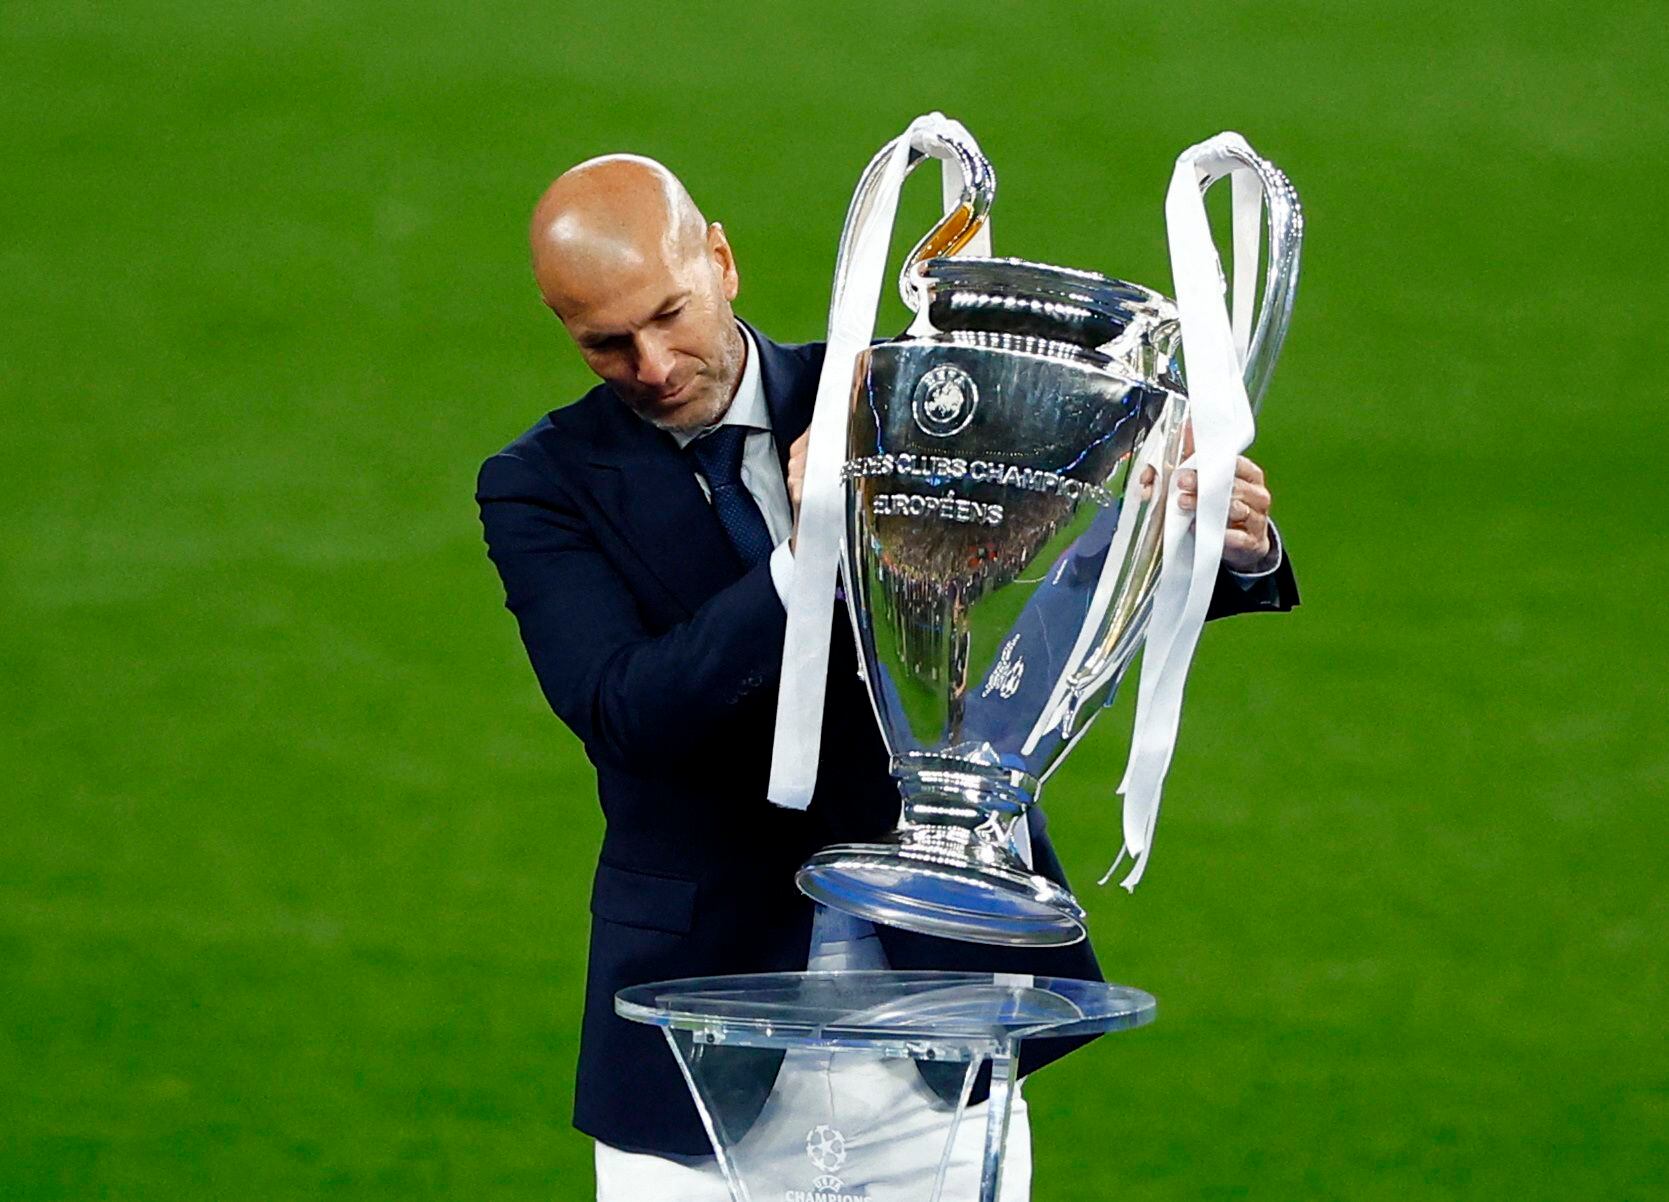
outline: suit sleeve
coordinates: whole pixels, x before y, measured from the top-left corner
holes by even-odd
[[[1220,567],[1212,598],[1206,616],[1207,621],[1237,614],[1259,612],[1288,612],[1299,604],[1299,595],[1295,576],[1283,543],[1281,560],[1275,570],[1250,582],[1239,580],[1226,567]]]
[[[712,597],[687,622],[652,634],[641,621],[636,599],[596,542],[587,524],[558,487],[519,458],[501,452],[483,464],[476,492],[490,558],[498,570],[541,689],[555,713],[579,736],[594,760],[608,760],[637,772],[685,767],[690,760],[719,756],[736,711],[773,687],[779,674],[785,615],[766,562]]]

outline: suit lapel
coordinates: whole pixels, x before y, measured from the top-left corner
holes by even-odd
[[[692,464],[670,436],[640,420],[611,394],[600,408],[599,436],[590,449],[588,468],[592,491],[607,518],[654,576],[691,612],[742,575],[741,563],[696,480]]]
[[[814,403],[818,376],[818,368],[748,326],[760,351],[762,384],[771,418],[773,437],[785,473],[792,444],[809,426]]]

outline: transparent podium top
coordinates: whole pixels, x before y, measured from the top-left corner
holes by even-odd
[[[918,1056],[961,1058],[1007,1048],[1025,1039],[1090,1035],[1144,1025],[1155,1017],[1156,999],[1141,990],[1101,982],[1007,974],[924,971],[855,971],[779,973],[698,978],[647,984],[622,990],[616,996],[616,1012],[629,1020],[695,1033],[702,1041],[752,1047],[864,1047]]]

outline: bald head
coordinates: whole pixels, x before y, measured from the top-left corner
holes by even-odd
[[[532,266],[543,299],[564,323],[590,367],[644,418],[669,429],[699,428],[721,417],[740,379],[744,349],[730,306],[740,283],[723,228],[707,223],[679,179],[661,163],[640,156],[617,154],[587,160],[566,171],[549,186],[535,206],[530,227]]]
[[[584,283],[599,272],[620,276],[671,263],[704,250],[708,225],[680,180],[662,164],[641,156],[619,154],[590,159],[564,172],[545,191],[534,210],[529,234],[535,278],[548,305],[559,310],[563,300],[583,290]]]

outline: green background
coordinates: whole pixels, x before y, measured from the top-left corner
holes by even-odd
[[[1128,707],[1112,714],[1050,787],[1051,820],[1109,974],[1160,996],[1161,1021],[1065,1061],[1033,1083],[1038,1199],[1637,1199],[1669,1197],[1665,820],[1662,278],[1668,52],[1661,4],[885,4],[136,4],[11,0],[0,15],[0,454],[0,1199],[586,1198],[591,1145],[568,1127],[590,873],[600,832],[587,762],[539,697],[481,544],[471,493],[478,460],[587,385],[583,369],[526,272],[525,213],[548,178],[579,157],[624,148],[663,157],[729,232],[744,274],[740,310],[781,340],[820,337],[838,223],[861,164],[916,113],[937,106],[968,123],[998,166],[997,249],[1168,285],[1161,204],[1174,154],[1220,128],[1238,128],[1292,175],[1310,218],[1296,319],[1257,443],[1306,595],[1298,614],[1215,625],[1203,642],[1152,870],[1136,896],[1092,885],[1114,848]],[[917,184],[904,211],[919,230],[937,189]]]

